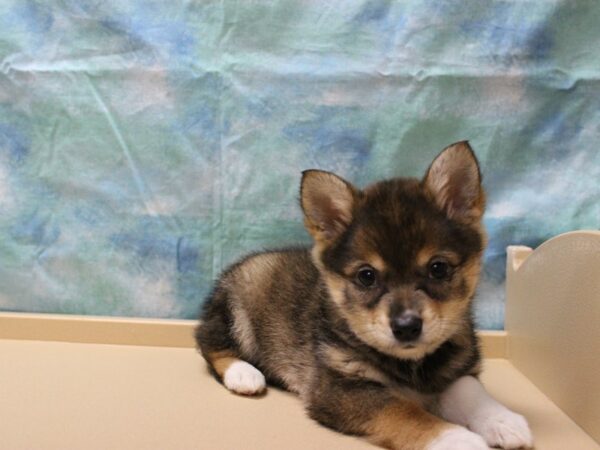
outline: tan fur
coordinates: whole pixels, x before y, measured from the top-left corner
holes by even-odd
[[[368,309],[361,307],[349,307],[345,308],[341,311],[351,328],[361,340],[383,352],[390,355],[399,357],[410,358],[413,351],[404,349],[398,345],[397,341],[394,337],[389,326],[389,302],[383,300],[372,309]],[[343,289],[337,289],[333,286],[329,284],[329,290],[333,298],[343,298]]]
[[[439,320],[440,325],[440,329],[439,333],[447,338],[464,325],[465,314],[470,306],[470,298],[474,292],[478,278],[481,266],[479,260],[467,261],[461,271],[465,278],[467,285],[467,295],[463,298],[458,298],[443,302],[432,302],[428,303],[424,313],[424,321],[432,323]]]
[[[440,257],[445,259],[451,263],[451,264],[456,265],[459,261],[459,257],[455,253],[438,248],[432,245],[427,245],[420,250],[415,258],[418,265],[422,267],[426,267],[429,262],[435,257]]]
[[[330,273],[326,273],[324,277],[325,282],[328,287],[330,295],[332,296],[332,300],[339,306],[342,306],[344,301],[343,290],[346,282],[340,277]]]
[[[343,349],[328,345],[324,345],[320,350],[331,368],[350,377],[375,381],[387,385],[392,384],[390,379],[370,364],[362,361],[357,361],[354,354],[343,350]]]
[[[241,360],[232,353],[233,352],[226,351],[216,352],[207,355],[207,360],[220,378],[222,379],[225,373],[230,366],[235,362]]]
[[[367,431],[368,439],[375,444],[387,448],[397,450],[422,450],[442,432],[452,426],[448,423],[426,411],[417,404],[410,402],[396,402],[382,409],[374,418],[367,423]]]
[[[466,262],[462,270],[468,285],[468,296],[472,296],[475,291],[479,277],[481,269],[481,264],[480,257]]]
[[[232,327],[233,334],[238,342],[243,353],[248,357],[252,357],[256,351],[257,347],[252,324],[245,308],[238,303],[234,303],[231,308],[234,321]]]
[[[467,262],[461,270],[464,275],[467,285],[467,297],[451,299],[444,302],[427,302],[423,314],[423,319],[425,323],[432,324],[433,329],[429,332],[435,335],[435,342],[440,343],[456,333],[465,326],[465,321],[470,305],[470,299],[474,292],[479,274],[480,268],[479,260],[473,260]]]
[[[415,348],[404,348],[399,346],[389,327],[389,312],[390,304],[385,298],[371,310],[360,307],[346,306],[339,311],[346,319],[355,333],[366,343],[389,355],[409,359],[418,359],[433,351],[443,342],[465,325],[464,321],[470,305],[470,298],[475,288],[480,269],[479,259],[467,263],[463,269],[468,281],[468,296],[444,302],[425,300],[422,314],[422,318],[424,322],[423,343]],[[342,305],[347,282],[338,276],[325,272],[324,277],[332,298],[338,305]],[[425,249],[419,253],[424,260],[423,255],[444,255],[451,261],[456,260],[456,256],[448,252],[436,252],[432,249]],[[379,266],[384,267],[382,260]]]
[[[263,253],[255,256],[249,259],[242,265],[238,269],[241,277],[245,282],[255,284],[261,284],[264,280],[268,280],[272,272],[278,265],[281,261],[281,255],[274,253]]]
[[[280,261],[280,255],[273,253],[261,254],[249,259],[237,269],[236,278],[238,277],[244,282],[240,283],[236,282],[236,289],[233,290],[236,294],[237,301],[231,303],[231,307],[234,320],[233,323],[233,333],[242,351],[246,357],[252,357],[257,349],[256,339],[254,333],[254,329],[248,311],[249,303],[253,303],[255,308],[259,305],[261,301],[267,301],[262,293],[260,289],[255,289],[270,279],[272,273]]]
[[[368,265],[374,268],[379,272],[383,272],[387,269],[385,263],[381,257],[375,253],[370,251],[365,251],[363,257],[359,260],[345,268],[345,272],[347,276],[351,276],[363,266]],[[356,252],[360,254],[360,251]]]
[[[389,355],[409,359],[418,359],[436,348],[439,344],[438,340],[428,345],[417,348],[404,348],[399,346],[389,327],[389,302],[385,301],[381,301],[375,308],[367,309],[360,307],[344,307],[339,310],[340,314],[347,320],[351,328],[357,335],[362,340],[369,345]],[[333,275],[325,273],[324,278],[330,294],[335,303],[341,307],[345,299],[343,293],[346,283],[343,279]]]

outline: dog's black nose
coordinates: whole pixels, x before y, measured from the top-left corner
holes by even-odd
[[[416,339],[421,335],[423,321],[420,317],[412,313],[408,314],[405,313],[391,320],[391,328],[396,339],[402,342],[408,342]]]

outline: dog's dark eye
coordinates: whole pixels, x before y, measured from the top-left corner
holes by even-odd
[[[448,277],[450,270],[449,264],[443,261],[432,261],[429,266],[429,274],[431,278],[438,279],[443,279]]]
[[[359,269],[356,276],[359,282],[362,286],[366,287],[370,287],[374,285],[376,280],[376,273],[375,269],[369,266],[364,266]]]

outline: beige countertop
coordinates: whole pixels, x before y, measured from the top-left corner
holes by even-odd
[[[208,374],[203,361],[193,349],[11,340],[0,340],[0,448],[9,450],[133,449],[272,449],[307,450],[311,449],[344,450],[375,448],[360,439],[342,435],[323,428],[305,416],[301,403],[294,395],[271,388],[264,398],[243,398],[230,394]],[[485,362],[483,381],[494,396],[529,419],[535,437],[537,449],[572,449],[583,450],[600,448],[534,386],[506,360],[490,359]]]

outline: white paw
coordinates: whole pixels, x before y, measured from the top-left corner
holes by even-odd
[[[250,395],[258,394],[265,390],[266,384],[265,378],[260,371],[250,364],[244,361],[235,361],[226,370],[223,377],[223,383],[228,389],[239,394]]]
[[[462,427],[456,426],[444,431],[432,441],[429,444],[426,448],[426,450],[488,450],[488,446],[482,437]]]
[[[486,414],[479,414],[471,420],[468,425],[470,429],[484,438],[488,445],[505,449],[529,448],[533,446],[533,438],[526,419],[522,416],[503,407],[490,411]]]

